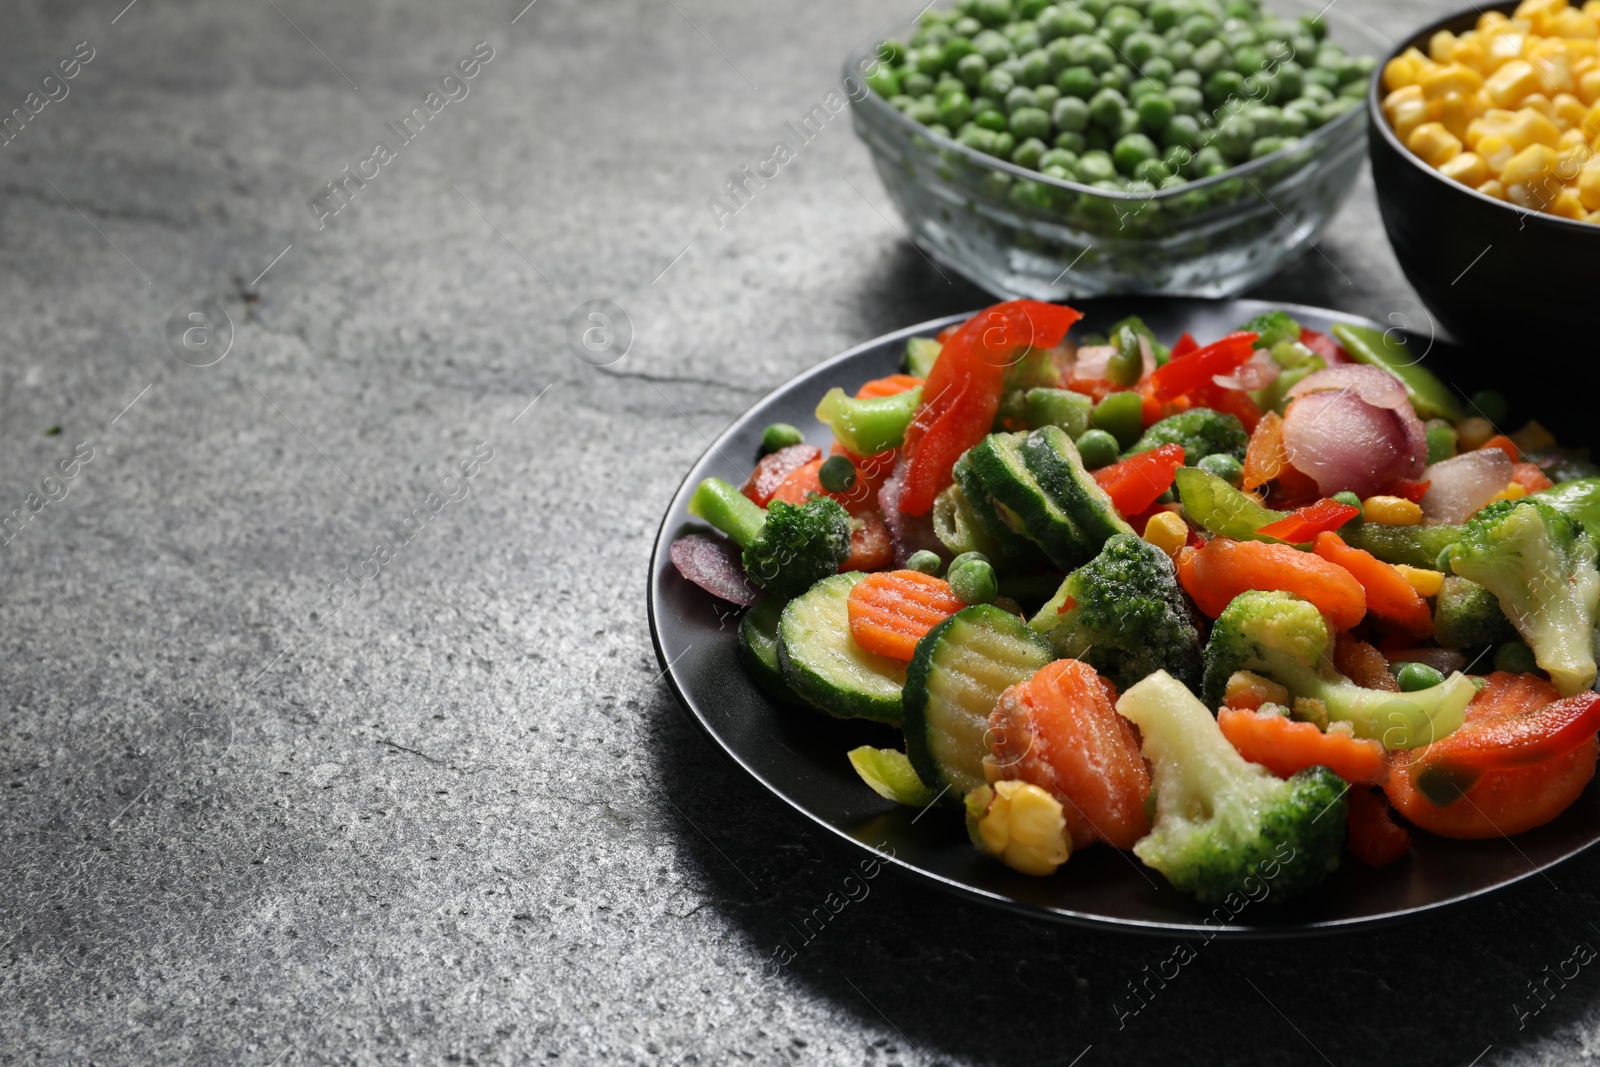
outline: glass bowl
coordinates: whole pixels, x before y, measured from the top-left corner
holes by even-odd
[[[1237,294],[1272,274],[1285,261],[1305,251],[1352,190],[1365,153],[1368,118],[1364,107],[1353,107],[1279,151],[1205,179],[1153,192],[1115,192],[1048,176],[972,149],[920,125],[871,90],[850,96],[854,129],[870,150],[878,174],[918,244],[935,259],[997,296],[1049,300],[1115,294],[1156,294],[1221,297]],[[1390,43],[1361,24],[1326,17],[1332,38],[1355,54],[1386,55]],[[873,61],[878,41],[874,39],[846,59],[845,75],[852,80]],[[907,36],[915,27],[909,19],[883,36]]]

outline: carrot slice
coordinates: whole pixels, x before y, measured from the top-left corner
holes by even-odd
[[[1101,839],[1120,849],[1128,849],[1150,830],[1143,803],[1150,790],[1150,778],[1133,725],[1115,711],[1116,689],[1085,663],[1067,658],[1050,663],[1029,679],[1004,691],[989,719],[987,772],[996,780],[1019,779],[1041,787],[1059,798],[1075,850]]]
[[[1330,620],[1335,630],[1348,629],[1360,621],[1367,611],[1365,591],[1349,571],[1314,554],[1303,552],[1288,545],[1214,538],[1185,562],[1181,552],[1178,569],[1180,583],[1206,616],[1216,619],[1237,595],[1250,589],[1281,590],[1295,594],[1315,604]]]
[[[920,639],[937,624],[966,606],[951,590],[949,584],[939,578],[909,569],[870,574],[852,588],[847,601],[847,614],[852,637],[864,650],[904,661],[910,661]]]
[[[1391,755],[1391,773],[1385,785],[1386,795],[1405,818],[1420,828],[1448,838],[1479,839],[1510,835],[1540,826],[1556,817],[1577,799],[1594,775],[1600,744],[1593,736],[1564,754],[1530,766],[1485,772],[1457,801],[1440,807],[1428,799],[1417,786],[1417,776],[1438,756],[1447,753],[1448,737],[1429,746]],[[1467,721],[1527,714],[1560,699],[1553,684],[1535,675],[1493,672],[1466,712]]]
[[[1277,478],[1288,463],[1287,455],[1282,436],[1282,417],[1275,412],[1269,411],[1261,417],[1250,437],[1244,462],[1242,487],[1247,490],[1254,490]]]
[[[923,378],[912,375],[898,373],[885,377],[871,380],[862,385],[855,394],[856,398],[876,398],[895,395],[920,386],[925,382]]]
[[[893,543],[888,530],[880,514],[874,510],[869,510],[855,516],[856,522],[852,530],[849,555],[840,566],[840,572],[857,571],[879,571],[893,563],[894,557]]]
[[[1356,787],[1348,792],[1347,817],[1350,851],[1360,862],[1372,867],[1383,867],[1403,857],[1409,850],[1411,842],[1410,833],[1393,821],[1392,810],[1382,792]]]
[[[1312,723],[1296,721],[1277,714],[1262,714],[1241,709],[1223,708],[1218,713],[1217,722],[1222,732],[1245,759],[1262,765],[1283,778],[1312,766],[1324,765],[1352,784],[1377,784],[1382,782],[1387,769],[1387,754],[1381,742],[1335,733],[1325,733]]]
[[[1433,618],[1426,601],[1394,566],[1378,559],[1369,552],[1349,546],[1335,532],[1327,531],[1317,536],[1314,546],[1316,555],[1343,568],[1355,577],[1365,592],[1367,608],[1374,615],[1397,624],[1415,637],[1430,637],[1434,630]]]
[[[1496,448],[1504,451],[1514,464],[1521,461],[1521,453],[1519,447],[1510,438],[1503,434],[1495,434],[1484,442],[1480,449]]]

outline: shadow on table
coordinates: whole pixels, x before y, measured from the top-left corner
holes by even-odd
[[[715,907],[743,929],[761,969],[733,977],[708,1015],[732,1026],[735,1016],[772,1018],[772,1002],[800,996],[825,998],[860,1025],[862,1047],[876,1043],[890,1062],[925,1065],[971,1061],[1024,1065],[1083,1063],[1382,1063],[1489,1064],[1510,1062],[1515,1050],[1561,1033],[1600,1007],[1600,931],[1590,886],[1600,872],[1600,856],[1583,857],[1490,899],[1408,925],[1315,940],[1242,944],[1159,937],[1116,937],[1029,920],[953,898],[885,867],[868,879],[860,870],[864,856],[805,824],[714,751],[664,691],[647,708],[659,781],[682,813],[665,814],[682,854],[699,867]]]

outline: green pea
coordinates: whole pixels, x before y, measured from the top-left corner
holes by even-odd
[[[1248,0],[1228,0],[1223,12],[1230,18],[1250,19],[1256,16],[1256,7]]]
[[[951,137],[952,131],[942,123],[934,122],[936,123],[929,124],[926,128],[929,133],[945,137]]]
[[[1161,162],[1170,177],[1188,169],[1194,158],[1194,152],[1190,147],[1184,144],[1171,144],[1164,147]]]
[[[1110,155],[1104,151],[1088,151],[1080,155],[1076,168],[1080,180],[1086,183],[1092,184],[1098,181],[1108,180],[1116,176],[1116,167]]]
[[[1161,83],[1148,78],[1140,78],[1129,86],[1126,94],[1131,104],[1137,107],[1140,100],[1149,95],[1162,93],[1166,87]]]
[[[902,76],[901,83],[902,92],[918,99],[932,93],[934,86],[933,78],[923,73],[914,71]]]
[[[1473,393],[1469,399],[1469,406],[1479,415],[1493,424],[1501,424],[1508,418],[1509,407],[1505,397],[1498,390],[1486,389]]]
[[[1135,107],[1141,121],[1145,127],[1158,132],[1165,129],[1175,115],[1176,110],[1173,100],[1163,93],[1154,93],[1146,96],[1139,100]]]
[[[1152,191],[1158,188],[1171,171],[1164,161],[1159,159],[1146,159],[1135,165],[1132,175],[1135,185],[1148,185]]]
[[[993,150],[996,133],[975,123],[969,123],[958,131],[956,141],[966,147],[982,152],[989,153]]]
[[[1012,9],[1011,0],[976,0],[970,11],[974,17],[985,24],[991,26],[997,26],[1006,23],[1012,17]]]
[[[1038,107],[1021,107],[1012,112],[1009,121],[1009,130],[1019,141],[1029,138],[1041,138],[1049,136],[1052,128],[1050,114]]]
[[[761,453],[766,454],[787,447],[803,443],[804,439],[803,433],[793,425],[781,422],[772,424],[764,429],[761,440]]]
[[[1146,16],[1156,30],[1163,33],[1179,24],[1179,6],[1167,0],[1156,0],[1148,8]]]
[[[1143,372],[1142,352],[1138,336],[1131,327],[1123,326],[1115,331],[1112,340],[1117,352],[1108,360],[1104,376],[1115,385],[1127,387],[1136,384]]]
[[[1226,159],[1218,148],[1214,145],[1206,145],[1196,152],[1191,168],[1195,175],[1202,178],[1209,177],[1229,169]]]
[[[1130,447],[1143,432],[1142,414],[1143,410],[1142,396],[1137,392],[1130,390],[1110,394],[1092,409],[1090,419],[1091,426],[1106,431],[1116,438],[1120,448]]]
[[[1081,99],[1071,96],[1064,96],[1055,103],[1050,118],[1056,128],[1066,131],[1081,131],[1087,128],[1091,118],[1089,105]]]
[[[1170,42],[1168,46],[1167,57],[1176,69],[1172,80],[1186,73],[1191,66],[1196,49],[1194,45],[1185,40],[1179,39]]]
[[[1016,6],[1016,13],[1025,19],[1036,19],[1051,6],[1050,0],[1019,0]]]
[[[1191,69],[1180,69],[1175,72],[1169,82],[1169,91],[1181,87],[1199,90],[1203,83],[1203,77],[1198,71]]]
[[[937,105],[933,102],[931,95],[916,101],[904,111],[907,117],[923,125],[930,125],[939,121],[939,113]]]
[[[1267,61],[1265,52],[1257,45],[1249,44],[1236,48],[1233,54],[1233,69],[1242,75],[1250,75],[1258,72],[1266,66]]]
[[[1004,99],[1004,108],[1006,112],[1010,113],[1022,108],[1031,108],[1037,106],[1036,95],[1031,88],[1024,86],[1018,86],[1007,93]]]
[[[1132,67],[1125,63],[1117,62],[1108,71],[1101,75],[1102,87],[1116,88],[1126,94],[1136,78]]]
[[[866,76],[865,80],[868,87],[881,96],[891,99],[900,93],[900,75],[885,64],[879,64],[870,75]]]
[[[1203,76],[1208,78],[1220,71],[1227,68],[1231,59],[1225,47],[1220,41],[1211,40],[1196,48],[1191,64],[1192,68]]]
[[[1139,133],[1131,133],[1118,140],[1113,150],[1113,160],[1119,172],[1132,175],[1136,167],[1143,161],[1159,159],[1159,152],[1153,141],[1146,135]]]
[[[965,604],[992,604],[997,594],[997,579],[992,564],[983,561],[973,560],[963,563],[959,566],[952,566],[948,573],[947,579],[955,596]]]
[[[965,92],[958,91],[944,97],[938,106],[938,121],[948,127],[958,128],[964,125],[972,116],[972,102]]]
[[[1227,453],[1213,453],[1202,458],[1196,465],[1201,469],[1237,487],[1242,483],[1243,467],[1239,460]]]
[[[1444,677],[1440,671],[1426,664],[1414,661],[1407,661],[1400,666],[1396,673],[1396,679],[1402,692],[1417,692],[1443,683]]]
[[[835,455],[824,461],[818,471],[818,479],[824,490],[833,493],[844,493],[852,489],[858,480],[855,465],[845,456]]]
[[[1120,453],[1120,447],[1116,439],[1107,431],[1096,429],[1089,429],[1077,439],[1076,445],[1085,468],[1092,471],[1109,465],[1117,460]]]
[[[990,559],[984,553],[976,551],[968,551],[957,555],[952,560],[949,566],[951,570],[968,562],[975,562],[991,563]]]
[[[1126,98],[1117,89],[1100,89],[1089,101],[1089,112],[1092,119],[1101,125],[1109,127],[1118,123],[1123,109],[1127,104]]]
[[[1183,38],[1198,48],[1205,44],[1210,42],[1215,38],[1219,28],[1217,21],[1208,15],[1201,14],[1189,17],[1181,23],[1181,33]]]
[[[1064,96],[1086,100],[1098,89],[1098,81],[1094,72],[1088,66],[1073,66],[1065,69],[1057,76],[1055,83]]]
[[[1175,73],[1175,68],[1172,62],[1163,56],[1157,56],[1142,64],[1141,71],[1144,77],[1163,85],[1169,82]]]
[[[1092,33],[1096,27],[1095,20],[1082,11],[1071,7],[1055,7],[1050,9],[1039,19],[1038,30],[1042,40],[1049,42],[1059,39],[1067,39],[1077,35]]]
[[[1035,48],[1022,57],[1023,66],[1018,75],[1018,81],[1026,86],[1034,86],[1042,83],[1050,77],[1051,67],[1048,55],[1043,49]]]
[[[1129,34],[1121,43],[1121,48],[1128,61],[1137,67],[1142,68],[1157,57],[1164,58],[1167,50],[1165,40],[1156,34],[1140,31]]]
[[[977,113],[971,121],[984,130],[997,133],[1008,130],[1008,120],[1005,114],[998,110],[991,110]]]
[[[1357,508],[1357,514],[1347,521],[1346,526],[1361,524],[1364,518],[1363,506],[1360,497],[1352,491],[1345,490],[1334,494],[1332,498],[1339,502]]]
[[[892,37],[883,41],[877,49],[877,55],[884,64],[890,66],[899,66],[905,62],[907,52],[905,43]]]
[[[1085,151],[1087,147],[1085,136],[1082,132],[1067,130],[1057,134],[1052,143],[1054,148],[1072,153],[1075,157]]]
[[[1319,41],[1325,38],[1327,33],[1327,23],[1320,15],[1301,15],[1299,21],[1306,30]]]
[[[1018,142],[1014,134],[1008,131],[995,132],[993,147],[989,150],[991,154],[1003,159],[1008,159],[1015,150]]]
[[[987,61],[982,55],[972,54],[963,57],[956,65],[956,74],[960,81],[969,88],[977,88],[981,86],[990,66]]]
[[[1094,36],[1082,35],[1071,38],[1073,66],[1085,66],[1097,74],[1110,70],[1116,61],[1115,53],[1107,43]]]
[[[983,30],[982,24],[976,19],[969,16],[963,16],[955,21],[952,25],[953,32],[963,38],[971,38]]]
[[[1496,671],[1504,671],[1512,673],[1532,673],[1539,670],[1532,649],[1522,641],[1513,641],[1501,645],[1495,650],[1493,666]]]
[[[1011,157],[1011,162],[1030,169],[1040,169],[1040,161],[1048,150],[1043,140],[1036,137],[1029,137],[1018,144]]]
[[[1209,75],[1204,92],[1209,103],[1220,104],[1230,100],[1237,100],[1244,96],[1246,79],[1235,71],[1228,69],[1221,69]]]
[[[1277,136],[1257,138],[1250,146],[1249,158],[1258,159],[1284,149],[1294,143],[1294,139]]]
[[[1062,95],[1061,91],[1054,84],[1046,83],[1034,88],[1036,106],[1049,113],[1056,102],[1058,102]]]
[[[938,576],[943,568],[943,561],[937,553],[927,550],[918,550],[910,555],[905,562],[905,568],[933,576]]]
[[[972,41],[975,52],[991,66],[997,65],[1009,58],[1015,53],[1010,40],[1000,33],[991,29],[987,29],[973,36]]]

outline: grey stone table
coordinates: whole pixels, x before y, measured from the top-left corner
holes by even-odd
[[[678,0],[313,4],[302,0],[36,2],[9,4],[0,45],[0,112],[28,108],[0,146],[0,513],[19,512],[0,538],[0,1063],[1073,1063],[1556,1063],[1586,1058],[1600,1037],[1600,975],[1562,962],[1599,940],[1589,858],[1477,907],[1388,932],[1303,945],[1206,948],[1133,1015],[1127,986],[1162,966],[1172,946],[1035,925],[883,876],[775,976],[765,961],[856,860],[784,813],[712,753],[660,683],[643,613],[646,549],[672,489],[710,436],[758,396],[819,358],[887,330],[984,302],[977,290],[942,280],[900,236],[867,159],[841,118],[720,229],[706,204],[730,170],[765,157],[784,126],[827,93],[837,58],[908,4]],[[1410,305],[1364,182],[1328,234],[1260,293],[1377,315]],[[615,300],[635,331],[627,358],[600,370],[569,354],[567,315],[588,299]],[[1341,2],[1390,33],[1436,14],[1419,0]],[[189,319],[195,300],[227,312],[232,332]],[[77,76],[40,85],[61,60]]]

